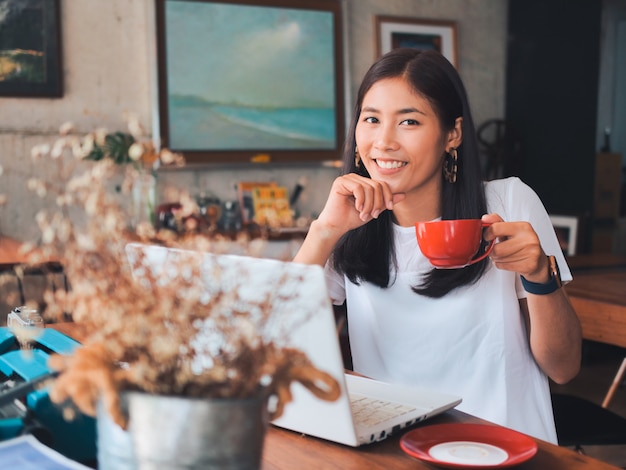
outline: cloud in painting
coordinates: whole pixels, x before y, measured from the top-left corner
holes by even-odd
[[[333,47],[332,41],[333,33],[331,13],[320,11],[235,5],[213,3],[173,2],[176,6],[167,11],[169,94],[195,95],[211,102],[232,103],[256,106],[291,104],[298,103],[303,106],[332,106],[334,98]]]

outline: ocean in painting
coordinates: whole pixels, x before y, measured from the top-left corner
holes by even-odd
[[[169,105],[170,115],[170,147],[175,149],[200,150],[212,149],[216,150],[279,149],[333,149],[335,145],[335,117],[333,108],[278,108],[229,105],[205,102],[187,97],[178,99],[170,97]]]

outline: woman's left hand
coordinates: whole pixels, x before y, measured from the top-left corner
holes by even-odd
[[[580,324],[563,288],[546,295],[530,295],[520,300],[520,307],[526,321],[530,347],[533,355],[541,369],[556,383],[565,383],[573,378],[579,371],[582,339]],[[530,281],[543,284],[550,280],[548,259],[540,244],[538,236],[530,224],[526,222],[505,222],[498,214],[489,214],[482,217],[483,222],[493,223],[484,230],[484,238],[488,241],[497,239],[490,256],[497,268],[517,272]]]
[[[493,224],[484,230],[484,240],[489,241],[497,239],[490,256],[497,268],[516,272],[522,275],[529,281],[540,283],[546,283],[549,279],[548,259],[540,244],[539,238],[529,222],[506,222],[497,214],[487,214],[482,217],[482,221]]]

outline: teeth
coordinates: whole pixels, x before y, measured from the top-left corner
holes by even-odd
[[[388,169],[392,169],[399,168],[406,165],[407,164],[406,162],[394,161],[384,161],[376,160],[377,165],[382,168]]]

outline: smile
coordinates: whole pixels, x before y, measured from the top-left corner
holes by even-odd
[[[380,160],[375,160],[376,164],[381,168],[388,169],[396,169],[407,165],[407,162],[396,161],[394,160],[390,161],[384,160],[386,161]]]

